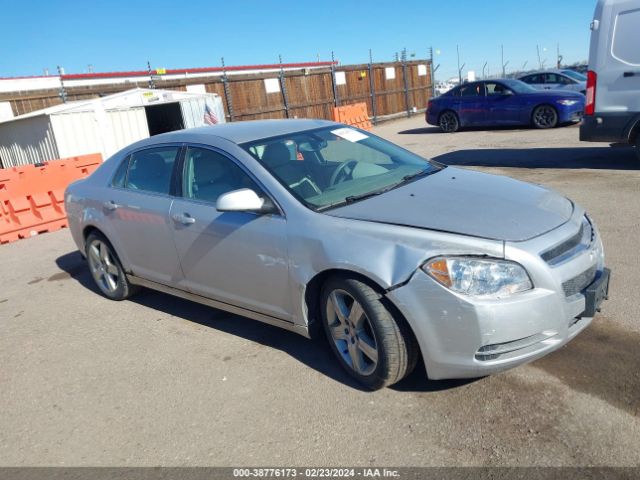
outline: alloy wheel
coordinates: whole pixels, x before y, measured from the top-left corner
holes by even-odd
[[[539,128],[551,128],[555,126],[557,122],[557,114],[553,107],[543,105],[537,108],[534,113],[534,121],[535,125]]]
[[[120,282],[120,272],[112,255],[108,246],[102,241],[97,239],[92,241],[88,249],[88,259],[92,275],[98,286],[106,293],[111,294],[115,292]]]
[[[443,132],[447,132],[448,133],[457,131],[458,126],[458,122],[457,118],[455,114],[451,112],[446,112],[441,115],[440,121],[440,126]]]
[[[334,290],[328,297],[326,308],[326,317],[332,339],[342,359],[352,370],[360,375],[366,376],[372,374],[377,367],[379,354],[377,344],[371,323],[366,314],[361,304],[352,296],[344,290]]]

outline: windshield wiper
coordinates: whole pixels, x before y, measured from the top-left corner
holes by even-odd
[[[324,211],[341,206],[350,204],[364,199],[382,194],[411,182],[412,180],[438,172],[442,169],[433,169],[427,168],[411,174],[406,175],[398,182],[380,189],[356,195],[347,196],[344,200],[330,204],[317,208],[317,211]]]
[[[374,196],[376,196],[386,192],[391,188],[387,187],[382,189],[364,193],[357,195],[353,195],[345,197],[344,203],[349,204],[353,203],[360,200]]]
[[[405,175],[400,182],[397,183],[394,187],[400,186],[408,183],[415,179],[420,177],[425,176],[428,174],[434,173],[439,170],[432,170],[427,168],[419,171],[412,174]]]

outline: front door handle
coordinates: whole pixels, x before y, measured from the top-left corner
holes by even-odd
[[[114,211],[120,206],[112,200],[111,200],[103,203],[104,208],[108,211]]]
[[[187,225],[195,223],[196,219],[191,216],[187,213],[183,213],[185,214],[174,214],[171,218],[177,223],[181,223],[179,224]]]

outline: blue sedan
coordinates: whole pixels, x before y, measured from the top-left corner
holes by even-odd
[[[580,122],[584,110],[585,98],[581,93],[566,91],[540,91],[519,80],[501,79],[467,83],[457,87],[440,96],[429,101],[426,116],[427,123],[439,126],[443,132],[454,132],[464,127],[523,125],[531,125],[537,128],[552,128],[562,124]]]

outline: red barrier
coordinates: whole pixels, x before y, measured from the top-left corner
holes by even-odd
[[[366,130],[371,130],[372,126],[371,122],[369,120],[366,103],[355,103],[357,104],[345,105],[334,108],[334,120],[339,122]]]
[[[67,226],[66,214],[64,208],[64,191],[71,182],[88,176],[102,163],[101,154],[92,154],[46,162],[42,164],[0,169],[0,245],[46,232],[58,230]]]

